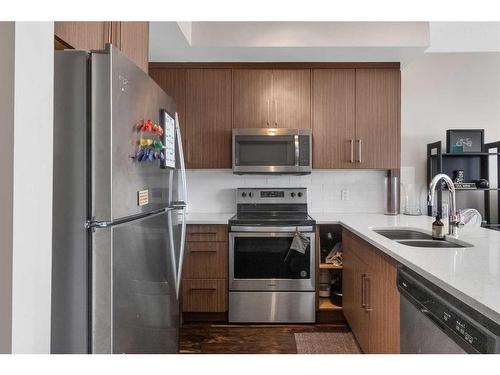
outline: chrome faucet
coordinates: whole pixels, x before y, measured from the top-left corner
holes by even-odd
[[[461,224],[461,215],[460,211],[456,207],[456,196],[455,187],[453,182],[450,177],[445,174],[437,174],[432,180],[429,185],[428,202],[428,206],[432,207],[434,199],[435,193],[438,184],[442,179],[446,184],[450,194],[448,219],[449,223],[448,234],[449,235],[456,238],[458,237],[458,228]]]

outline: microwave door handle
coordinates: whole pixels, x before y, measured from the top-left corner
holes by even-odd
[[[299,135],[295,135],[294,137],[295,155],[295,165],[298,169],[299,165],[299,158],[300,154],[299,145]]]

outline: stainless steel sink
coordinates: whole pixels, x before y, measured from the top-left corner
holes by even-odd
[[[399,240],[395,242],[408,246],[416,247],[429,248],[461,248],[472,247],[470,246],[459,243],[451,242],[444,240]]]
[[[469,248],[474,246],[467,243],[456,239],[447,237],[445,240],[433,240],[431,235],[419,229],[408,228],[404,227],[405,228],[383,228],[371,229],[375,232],[387,238],[406,246],[425,248]]]
[[[432,240],[432,236],[426,233],[414,230],[402,229],[379,229],[373,231],[383,236],[392,240]]]

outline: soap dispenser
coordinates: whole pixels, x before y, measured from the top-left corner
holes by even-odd
[[[444,240],[445,236],[444,225],[441,220],[441,215],[438,213],[435,220],[432,224],[432,238],[435,240]]]

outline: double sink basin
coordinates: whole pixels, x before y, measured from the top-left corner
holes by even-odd
[[[377,229],[373,229],[374,232],[403,245],[422,248],[469,248],[474,246],[472,245],[454,238],[445,238],[445,240],[433,240],[431,235],[425,232],[419,230],[406,228],[381,228]]]

